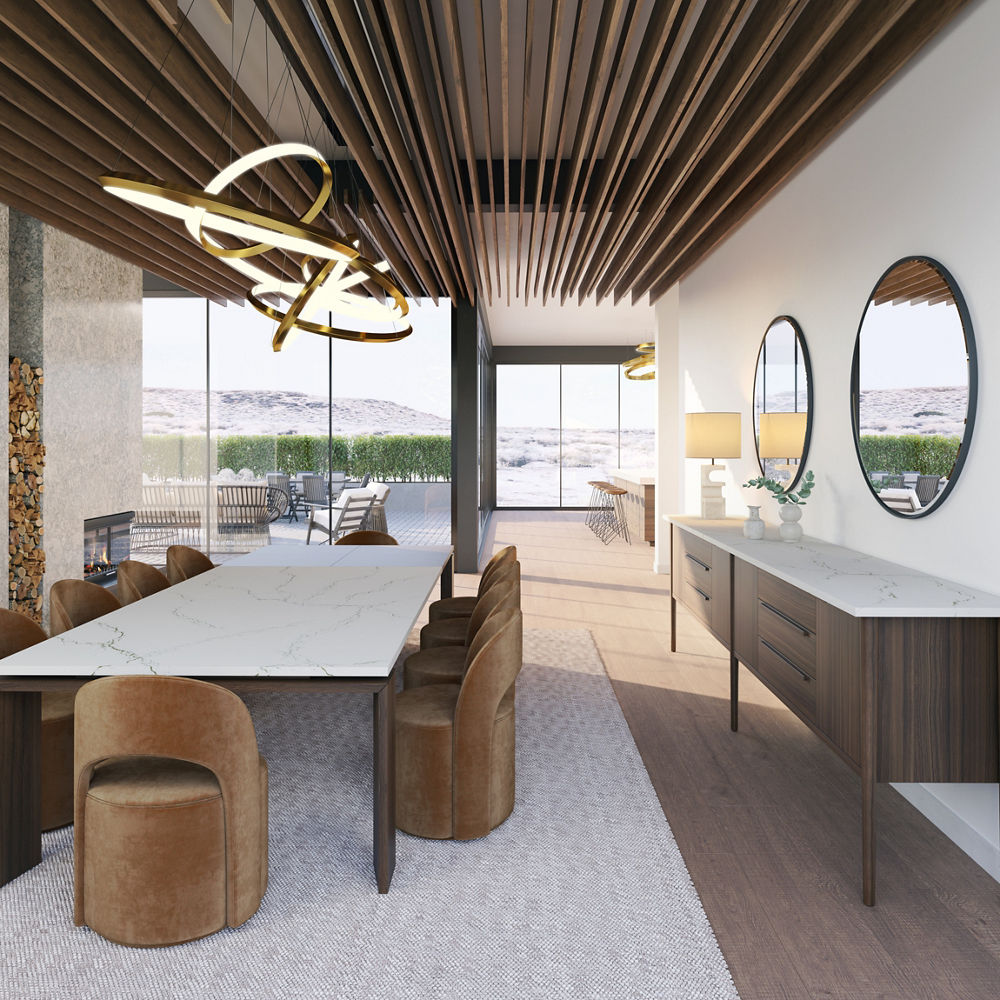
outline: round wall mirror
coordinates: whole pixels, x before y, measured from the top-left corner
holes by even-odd
[[[937,509],[953,488],[966,457],[974,422],[978,382],[974,336],[967,305],[951,274],[938,262],[926,257],[910,257],[893,264],[880,278],[869,299],[859,327],[852,370],[852,417],[857,454],[869,487],[886,510],[903,517],[922,517]]]
[[[754,432],[759,464],[762,475],[793,487],[800,479],[808,449],[811,429],[812,394],[809,356],[801,329],[795,320],[787,316],[780,316],[771,322],[763,338],[757,360],[754,390]]]

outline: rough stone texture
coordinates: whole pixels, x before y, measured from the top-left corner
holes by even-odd
[[[45,534],[46,563],[45,590],[60,578],[83,576],[83,520],[136,507],[140,499],[142,439],[142,270],[46,225],[44,229],[44,303],[43,332],[45,391],[42,434],[46,449]]]
[[[43,269],[44,223],[14,209],[9,209],[9,235],[5,243],[9,248],[9,335],[8,354],[18,357],[26,363],[37,366],[43,363],[44,276]]]
[[[44,381],[42,368],[33,367],[12,356],[9,360],[9,547],[9,605],[11,609],[26,615],[41,624],[43,617],[42,585],[45,566],[44,534],[42,503],[44,490],[43,475],[45,448],[40,439],[40,400]]]
[[[9,297],[9,212],[6,205],[0,204],[0,347],[4,356],[8,355],[10,298]],[[6,580],[8,576],[9,564],[7,547],[0,546],[0,580]],[[8,511],[8,498],[0,492],[0,519],[7,519]]]

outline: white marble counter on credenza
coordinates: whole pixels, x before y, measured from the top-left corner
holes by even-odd
[[[806,536],[798,543],[783,542],[779,537],[777,527],[768,524],[764,540],[748,540],[742,534],[743,519],[705,520],[700,518],[669,515],[664,518],[725,551],[855,617],[1000,617],[1000,596],[992,594],[853,550]]]

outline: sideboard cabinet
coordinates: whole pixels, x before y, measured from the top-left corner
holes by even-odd
[[[695,614],[730,652],[732,730],[737,731],[739,664],[748,669],[861,776],[863,899],[869,906],[875,902],[875,836],[874,791],[876,782],[996,782],[1000,776],[1000,744],[998,740],[998,625],[1000,598],[808,537],[793,545],[779,540],[774,529],[760,542],[743,539],[740,520],[712,521],[675,517],[671,521],[671,649],[676,650],[676,606],[678,601]]]

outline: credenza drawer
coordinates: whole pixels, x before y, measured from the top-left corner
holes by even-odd
[[[816,680],[789,656],[777,649],[775,645],[761,636],[758,641],[758,646],[755,667],[757,672],[782,700],[798,709],[801,715],[809,721],[815,721],[816,707]]]
[[[682,582],[681,599],[685,606],[690,610],[709,628],[713,628],[712,615],[712,596],[705,588],[694,584],[686,579]]]
[[[761,570],[758,575],[758,598],[762,605],[767,606],[772,612],[789,620],[791,624],[814,634],[816,630],[816,598],[809,594]]]
[[[679,563],[695,575],[702,574],[709,577],[712,571],[714,547],[708,542],[686,531],[678,531],[677,536]]]
[[[781,653],[785,655],[814,678],[816,677],[816,634],[806,629],[793,619],[779,611],[768,602],[760,600],[757,613],[758,631],[760,637],[768,642]]]

